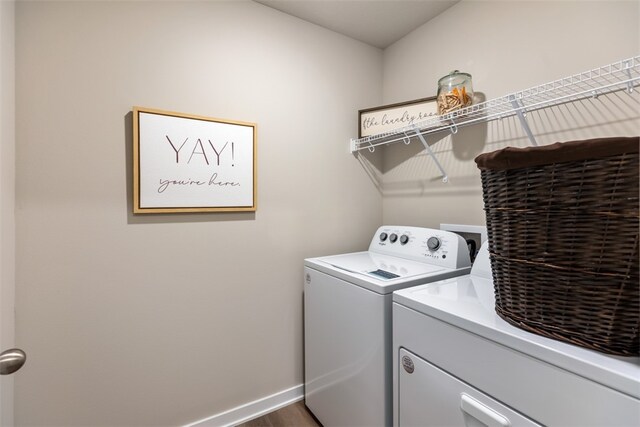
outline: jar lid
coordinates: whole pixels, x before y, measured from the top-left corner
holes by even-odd
[[[457,77],[460,77],[464,79],[466,78],[470,79],[473,77],[469,74],[464,72],[460,72],[459,70],[452,70],[448,75],[444,76],[438,80],[438,84],[440,84],[444,82],[444,81],[448,81],[452,80]]]

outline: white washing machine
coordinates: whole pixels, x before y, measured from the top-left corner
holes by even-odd
[[[520,425],[636,427],[640,425],[640,358],[611,356],[529,333],[512,326],[499,317],[494,310],[494,293],[486,243],[479,252],[470,275],[398,291],[393,296],[394,426],[501,426]]]
[[[306,259],[304,263],[305,391],[305,404],[325,427],[340,426],[389,426],[392,422],[392,386],[391,319],[392,291],[468,273],[470,269],[469,253],[465,240],[457,234],[447,231],[413,227],[383,226],[377,230],[367,251],[318,258]]]

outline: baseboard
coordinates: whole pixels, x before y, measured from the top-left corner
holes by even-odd
[[[254,401],[184,426],[185,427],[223,427],[234,426],[251,420],[303,399],[304,397],[304,384],[287,389]]]

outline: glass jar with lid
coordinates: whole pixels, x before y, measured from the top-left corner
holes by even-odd
[[[468,106],[472,104],[473,97],[472,78],[470,74],[454,70],[447,75],[439,79],[438,83],[437,102],[437,108],[439,116]]]

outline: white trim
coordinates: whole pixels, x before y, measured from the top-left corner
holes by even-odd
[[[223,427],[234,426],[254,419],[301,400],[304,398],[304,384],[287,389],[254,401],[186,425],[183,427]]]

